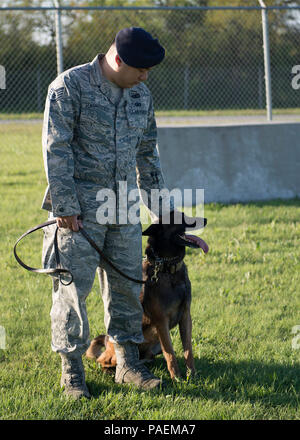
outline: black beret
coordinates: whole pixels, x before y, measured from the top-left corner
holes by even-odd
[[[117,34],[115,39],[117,52],[124,63],[132,67],[139,68],[148,68],[158,64],[162,61],[165,55],[165,49],[159,44],[158,39],[154,39],[148,32],[141,28],[133,27],[120,30]]]

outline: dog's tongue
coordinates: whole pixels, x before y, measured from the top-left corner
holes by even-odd
[[[185,238],[190,241],[194,243],[204,251],[204,253],[207,253],[209,249],[208,245],[206,244],[204,240],[203,240],[199,237],[198,236],[190,235],[185,234]]]

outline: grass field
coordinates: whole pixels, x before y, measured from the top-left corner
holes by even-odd
[[[45,220],[45,215],[40,206],[46,183],[43,170],[40,135],[40,125],[4,124],[0,126],[1,149],[0,153],[1,175],[0,324],[6,330],[6,349],[0,349],[0,419],[103,419],[108,420],[127,419],[165,420],[226,419],[300,419],[299,399],[300,383],[300,349],[292,349],[292,328],[300,323],[299,309],[300,229],[300,200],[228,205],[208,204],[204,210],[209,223],[202,235],[211,248],[207,256],[188,248],[186,260],[193,288],[192,314],[193,322],[193,344],[197,374],[195,378],[174,383],[170,380],[164,359],[160,355],[150,369],[165,380],[167,386],[164,392],[144,392],[114,383],[113,377],[103,374],[96,364],[84,359],[88,384],[93,397],[88,401],[73,402],[65,399],[60,390],[60,359],[50,350],[50,332],[51,282],[49,277],[30,273],[18,266],[13,256],[12,250],[17,237],[32,226]],[[104,331],[102,302],[97,279],[87,302],[92,337]],[[19,247],[20,256],[32,266],[40,267],[42,234],[37,232],[26,239]],[[182,371],[184,364],[178,329],[173,329],[172,338]]]
[[[199,117],[232,116],[253,116],[266,115],[266,109],[230,109],[228,110],[159,110],[155,112],[157,117]],[[0,113],[0,120],[26,120],[43,119],[43,113]],[[276,109],[276,108],[272,110],[274,115],[294,115],[298,117],[300,108],[292,108]]]

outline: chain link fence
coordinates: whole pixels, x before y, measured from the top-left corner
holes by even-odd
[[[147,84],[153,95],[156,110],[174,111],[185,110],[227,110],[237,109],[254,110],[266,108],[265,67],[263,44],[262,11],[260,7],[210,8],[101,8],[60,8],[0,9],[0,113],[5,114],[38,113],[43,112],[48,85],[57,76],[57,33],[56,19],[60,13],[62,33],[61,37],[63,70],[89,62],[100,52],[106,52],[112,42],[117,31],[124,27],[135,26],[143,27],[159,39],[166,50],[166,57],[163,63],[151,71]],[[273,109],[293,109],[299,107],[299,94],[292,86],[293,66],[300,63],[300,7],[279,8],[268,8],[271,85]]]

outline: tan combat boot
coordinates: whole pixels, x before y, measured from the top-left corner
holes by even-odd
[[[160,388],[162,386],[162,382],[151,373],[139,359],[139,353],[138,349],[137,344],[129,342],[124,343],[126,344],[120,344],[114,343],[114,346],[116,355],[117,363],[115,379],[115,383],[126,383],[133,384],[143,389],[148,390],[156,388]]]
[[[77,355],[71,353],[67,354],[60,353],[62,361],[62,366],[61,387],[64,387],[64,392],[67,396],[71,397],[76,400],[82,397],[90,398],[91,396],[85,382],[85,376],[84,369],[81,356],[77,354]]]

